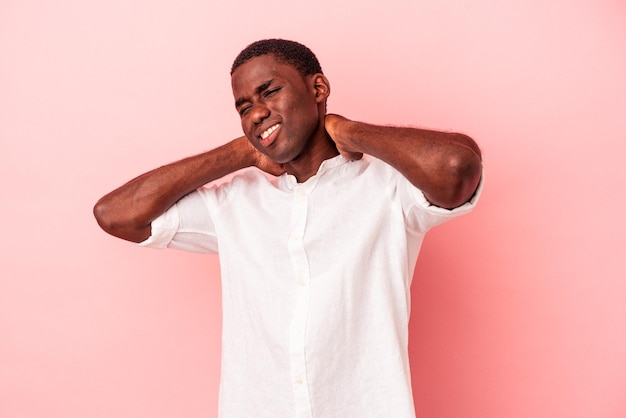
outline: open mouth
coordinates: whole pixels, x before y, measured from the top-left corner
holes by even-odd
[[[271,126],[259,135],[261,145],[265,146],[269,146],[270,144],[274,142],[275,139],[277,134],[277,130],[280,128],[280,124],[276,124]]]

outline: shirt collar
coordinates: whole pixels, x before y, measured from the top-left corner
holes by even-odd
[[[326,172],[350,161],[352,161],[340,154],[329,159],[323,161],[320,165],[316,174],[302,183],[298,183],[296,177],[286,173],[279,177],[279,188],[283,189],[292,190],[302,187],[305,185],[312,185],[317,182],[318,178]]]

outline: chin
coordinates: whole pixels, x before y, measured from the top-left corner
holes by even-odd
[[[299,159],[302,155],[302,149],[284,148],[280,148],[264,153],[264,154],[273,161],[279,164],[283,164],[291,162]]]

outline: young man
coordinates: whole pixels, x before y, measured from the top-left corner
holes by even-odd
[[[223,349],[220,394],[220,417],[359,417],[414,417],[408,358],[409,291],[414,265],[426,230],[472,209],[477,198],[481,173],[481,158],[478,146],[466,135],[409,128],[374,126],[325,113],[330,85],[313,53],[300,43],[276,39],[256,42],[244,49],[234,62],[231,73],[233,95],[245,135],[215,149],[148,172],[103,197],[93,209],[98,222],[109,234],[150,247],[219,253],[222,273],[223,305]],[[206,184],[236,170],[254,166],[276,178],[252,169],[217,187]]]

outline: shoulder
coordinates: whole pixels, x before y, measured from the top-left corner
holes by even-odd
[[[269,176],[255,169],[248,169],[246,170],[224,178],[201,187],[198,191],[208,204],[214,204],[219,206],[230,203],[233,199],[238,199],[276,189],[276,179],[269,179]]]
[[[396,168],[377,158],[369,155],[365,155],[359,162],[359,168],[362,174],[374,178],[387,186],[397,187],[399,185],[410,185],[410,183]]]

